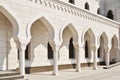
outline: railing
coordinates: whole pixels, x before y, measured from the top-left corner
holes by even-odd
[[[63,1],[53,0],[29,0],[30,2],[41,5],[55,9],[61,11],[72,15],[82,17],[80,18],[91,20],[99,23],[108,25],[114,27],[119,28],[120,24],[120,23],[117,22],[104,17],[104,16],[99,15],[95,14],[83,9],[81,9],[74,5],[69,3],[61,2]]]

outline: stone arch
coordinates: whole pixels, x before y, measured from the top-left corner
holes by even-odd
[[[62,35],[65,28],[68,27],[72,33],[73,35],[73,42],[78,42],[78,32],[75,28],[72,23],[70,23],[66,25],[61,29],[60,34],[60,39],[62,43],[63,41],[63,36]]]
[[[105,32],[102,32],[102,34],[100,34],[99,39],[99,45],[100,43],[98,50],[98,54],[99,56],[98,57],[102,59],[102,61],[100,61],[105,63],[106,59],[106,56],[108,52],[108,38]]]
[[[99,40],[100,40],[101,37],[103,37],[103,40],[105,47],[108,47],[108,38],[106,33],[104,32],[103,32],[100,37]],[[99,41],[99,42],[100,42],[101,41]]]
[[[35,21],[39,20],[43,21],[41,22],[44,23],[44,24],[47,28],[49,32],[49,34],[52,36],[49,36],[49,39],[52,40],[54,39],[54,35],[55,35],[53,26],[51,25],[47,18],[42,16],[43,17],[38,16],[34,18],[29,22],[29,23],[27,27],[27,35],[28,39],[32,39],[31,38],[30,30],[32,25]]]
[[[61,43],[60,54],[60,59],[62,60],[71,61],[71,64],[75,64],[74,61],[71,60],[76,58],[76,54],[78,53],[76,53],[78,41],[78,33],[75,27],[70,23],[66,25],[61,29],[60,34]]]
[[[112,38],[112,43],[115,48],[118,48],[118,39],[116,35],[115,34]]]
[[[16,65],[17,60],[17,45],[16,40],[18,40],[18,36],[19,32],[18,34],[19,30],[20,23],[19,19],[20,20],[16,15],[6,4],[2,3],[1,2],[0,9],[0,20],[1,18],[0,25],[0,35],[1,33],[0,37],[2,37],[1,41],[0,39],[0,45],[2,42],[1,48],[0,46],[0,51],[2,51],[0,58],[1,56],[0,69],[1,70],[5,70],[16,69],[16,66],[15,67],[14,64]]]
[[[44,57],[40,59],[42,60],[43,59],[44,61],[49,59],[53,58],[53,54],[54,50],[55,50],[54,39],[54,29],[53,27],[47,19],[48,18],[42,17],[36,17],[28,24],[27,31],[28,39],[30,39],[30,46],[29,50],[30,52],[26,54],[30,55],[30,58],[31,60],[36,59],[40,56],[42,56]],[[49,53],[52,54],[52,56],[50,55],[49,54]],[[39,63],[40,65],[42,64],[40,63]],[[48,52],[49,51],[51,52]],[[42,54],[43,53],[45,54]],[[35,56],[37,57],[34,57]],[[51,64],[52,66],[52,63]]]
[[[13,35],[16,40],[17,38],[20,24],[20,21],[18,20],[20,20],[17,16],[8,6],[3,3],[2,4],[1,6],[0,4],[0,12],[4,14],[9,20],[12,24],[12,26],[14,30],[13,31]]]
[[[95,34],[92,30],[91,28],[87,28],[87,30],[86,28],[84,32],[83,32],[81,40],[84,45],[85,37],[86,31],[88,33],[91,39],[94,39],[90,42],[93,44],[95,43]]]
[[[91,58],[92,57],[91,54],[92,54],[91,51],[93,47],[94,49],[95,45],[95,35],[90,27],[85,33],[84,36],[84,42],[85,54],[85,58]]]
[[[111,63],[116,63],[118,59],[118,40],[115,34],[112,38],[111,45],[112,43],[112,46],[110,52],[110,63],[113,64]]]

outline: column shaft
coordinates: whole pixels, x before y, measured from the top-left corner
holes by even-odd
[[[54,62],[53,65],[54,63],[53,68],[53,75],[58,75],[58,58],[59,48],[56,48],[55,52],[54,50]]]
[[[76,70],[78,72],[82,71],[81,70],[81,66],[80,57],[80,53],[79,49],[76,49],[77,58],[75,59],[77,59]]]
[[[93,67],[96,71],[97,67],[97,48],[94,52],[94,67]]]
[[[110,59],[109,54],[109,53],[110,52],[106,53],[106,66],[108,69],[110,60],[109,57]]]
[[[20,75],[23,75],[24,77],[25,73],[25,52],[26,46],[24,45],[25,46],[21,45],[21,47],[19,55],[19,65],[20,71]]]

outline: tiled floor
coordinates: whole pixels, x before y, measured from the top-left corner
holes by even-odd
[[[101,67],[100,66],[97,70],[93,70],[90,66],[90,68],[82,68],[82,71],[80,72],[75,72],[75,71],[74,69],[64,70],[59,71],[59,75],[58,76],[54,76],[53,77],[52,72],[46,72],[38,73],[30,74],[26,74],[25,79],[34,80],[120,80],[120,66],[116,66],[116,67],[109,69],[104,69]]]

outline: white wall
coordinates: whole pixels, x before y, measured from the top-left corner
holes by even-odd
[[[115,34],[119,39],[118,35],[119,31],[118,26],[119,26],[118,24],[107,19],[96,15],[91,13],[90,12],[96,13],[98,6],[99,6],[97,1],[96,0],[92,2],[89,0],[87,1],[90,3],[91,11],[89,12],[84,10],[78,10],[78,9],[73,7],[70,5],[66,4],[66,5],[57,3],[60,5],[58,6],[65,7],[63,8],[57,8],[55,5],[54,7],[51,3],[51,7],[47,3],[46,5],[44,4],[36,3],[28,0],[26,3],[21,1],[13,1],[7,0],[6,4],[11,8],[16,15],[18,15],[22,24],[22,25],[26,25],[24,26],[18,26],[24,30],[22,31],[24,35],[21,36],[30,37],[28,33],[26,32],[28,29],[28,24],[33,21],[34,21],[36,17],[41,19],[41,17],[43,17],[51,24],[53,28],[55,33],[54,35],[54,39],[55,43],[60,43],[62,39],[61,39],[63,35],[62,36],[62,31],[68,24],[72,24],[78,34],[78,40],[75,42],[78,42],[81,48],[80,50],[81,56],[81,62],[84,63],[88,61],[86,60],[84,57],[84,41],[82,41],[84,37],[84,34],[90,27],[93,32],[95,36],[95,40],[97,43],[96,45],[98,48],[99,44],[99,36],[104,32],[105,32],[108,38],[108,47],[111,47],[110,42],[111,44],[111,39]],[[47,57],[47,48],[46,50],[48,40],[49,32],[43,24],[39,21],[32,25],[31,32],[32,36],[31,43],[31,53],[29,54],[33,54],[32,56],[32,60],[28,61],[26,61],[26,66],[47,66],[52,64],[52,61],[48,60]],[[75,60],[69,60],[68,57],[68,47],[64,46],[60,49],[60,57],[59,64],[68,64],[75,63]],[[63,33],[65,37],[66,33],[68,39],[68,33],[70,37],[72,35],[68,32],[70,31],[67,31]],[[71,10],[72,8],[73,13],[70,11],[65,11],[65,9],[64,8]],[[89,59],[87,60],[91,62],[93,62],[93,59],[89,60]],[[82,1],[80,2],[84,2],[86,1]],[[46,21],[43,23],[47,23]],[[75,3],[78,5],[80,4]],[[54,4],[56,4],[55,2]]]

